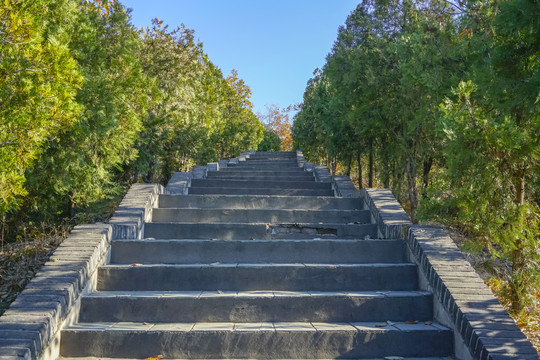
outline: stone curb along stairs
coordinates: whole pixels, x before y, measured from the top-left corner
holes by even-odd
[[[108,224],[77,226],[35,278],[0,319],[0,359],[90,358],[143,358],[159,355],[169,358],[261,358],[448,359],[538,359],[538,355],[444,232],[432,227],[414,226],[388,190],[368,189],[357,191],[347,177],[331,176],[326,168],[306,162],[301,153],[257,153],[252,151],[230,160],[193,168],[192,173],[175,173],[165,189],[158,185],[137,184],[132,187]]]

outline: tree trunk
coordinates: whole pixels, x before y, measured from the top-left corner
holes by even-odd
[[[423,167],[423,184],[422,195],[425,196],[426,194],[427,187],[429,186],[429,174],[433,163],[433,159],[432,157],[428,157],[428,159],[424,160]]]
[[[359,189],[363,188],[362,168],[361,154],[359,151],[358,156],[358,175]]]
[[[368,167],[369,165],[368,174],[368,187],[371,188],[373,187],[373,148],[372,141],[370,141],[369,148],[369,162]]]
[[[510,301],[511,299],[511,309],[514,314],[518,314],[523,309],[524,305],[522,297],[522,293],[519,289],[523,288],[522,277],[519,275],[525,266],[527,261],[523,251],[523,240],[519,238],[516,239],[515,248],[512,252],[512,274],[510,284],[511,290]],[[525,171],[523,171],[516,180],[516,197],[515,201],[517,205],[521,207],[525,204]],[[519,221],[523,223],[526,220],[522,217]]]
[[[416,216],[416,212],[418,205],[418,192],[416,182],[416,159],[415,152],[412,154],[408,154],[407,157],[405,169],[407,178],[408,186],[408,194],[410,205],[410,213],[411,219],[413,223],[417,223]]]
[[[351,173],[351,170],[353,158],[351,155],[349,158],[347,169],[346,176],[350,177]]]

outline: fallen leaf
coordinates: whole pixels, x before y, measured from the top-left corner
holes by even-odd
[[[408,320],[404,322],[406,323],[404,324],[416,324],[419,322],[415,320]]]
[[[391,326],[395,325],[396,324],[390,321],[387,321],[387,324]]]
[[[157,355],[155,356],[150,357],[143,359],[146,360],[159,360],[163,358],[163,355]]]
[[[132,267],[138,266],[142,266],[142,264],[140,263],[134,263],[129,265]]]
[[[425,321],[424,324],[427,325],[432,325],[432,321]]]

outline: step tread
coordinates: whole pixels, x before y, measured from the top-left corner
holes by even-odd
[[[100,269],[122,269],[145,268],[165,267],[170,268],[254,268],[301,268],[324,269],[351,268],[386,268],[390,267],[403,268],[409,268],[418,266],[412,263],[369,263],[357,264],[345,263],[341,264],[337,263],[328,264],[320,263],[280,263],[278,264],[272,263],[199,263],[192,263],[188,264],[113,264],[102,265]]]
[[[88,298],[105,298],[128,297],[132,299],[153,297],[154,298],[165,298],[169,299],[186,298],[230,298],[232,297],[245,299],[285,297],[355,297],[369,298],[402,297],[421,297],[431,295],[431,292],[425,291],[329,291],[292,291],[259,290],[255,291],[102,291],[94,292],[84,295]]]
[[[427,331],[440,332],[448,332],[452,330],[436,322],[431,322],[411,324],[404,322],[388,322],[361,322],[339,323],[311,322],[267,322],[245,323],[221,322],[181,323],[117,322],[108,322],[80,323],[74,324],[64,330],[65,332],[76,331],[100,331],[139,332],[195,332],[200,331],[204,332],[208,331],[245,332],[257,332],[261,331],[272,332],[315,332],[319,331],[334,332],[423,332]]]

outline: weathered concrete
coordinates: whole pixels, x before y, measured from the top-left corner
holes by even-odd
[[[147,292],[98,292],[84,297],[81,305],[80,322],[194,322],[324,322],[376,322],[383,318],[404,322],[413,319],[420,322],[431,320],[433,316],[432,309],[432,295],[428,292],[349,292],[345,291],[333,292],[258,291],[193,291],[189,292],[168,292],[156,293],[149,297]]]
[[[107,265],[100,267],[97,288],[101,291],[152,291],[233,290],[264,290],[307,291],[365,291],[415,290],[417,286],[416,266],[412,264],[251,264],[220,264],[143,265]]]
[[[303,223],[342,223],[361,224],[370,222],[370,213],[366,210],[309,210],[287,209],[210,209],[176,208],[157,208],[153,210],[152,219],[153,222],[196,222],[231,223],[235,222],[246,223],[287,223],[294,219],[294,222]]]
[[[293,240],[275,240],[271,241],[261,240],[161,240],[152,239],[150,240],[116,240],[112,242],[111,264],[130,264],[134,263],[149,264],[161,263],[166,264],[181,264],[200,263],[204,264],[221,263],[294,263],[328,264],[337,263],[343,264],[366,263],[401,263],[405,262],[404,242],[399,240],[315,240],[311,239]]]
[[[272,323],[258,322],[253,324],[220,323],[174,324],[165,325],[146,323],[136,323],[129,325],[109,323],[79,325],[65,332],[63,351],[64,356],[110,356],[132,358],[142,358],[156,353],[168,358],[280,358],[286,359],[301,358],[356,358],[377,357],[382,351],[400,356],[420,357],[428,355],[435,356],[447,356],[451,351],[451,332],[432,325],[409,325],[398,323],[392,326],[378,327],[371,323],[332,324],[320,323]]]
[[[190,208],[213,209],[291,209],[314,210],[358,210],[364,208],[363,201],[355,198],[317,197],[288,196],[284,197],[257,195],[198,195],[180,196],[163,194],[158,198],[158,206],[161,208]]]

